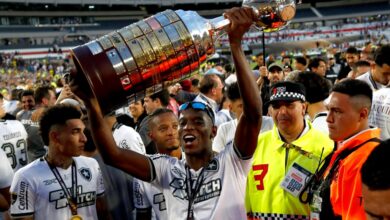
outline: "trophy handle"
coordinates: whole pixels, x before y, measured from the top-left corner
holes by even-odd
[[[209,20],[209,23],[211,27],[210,28],[211,30],[218,31],[222,30],[227,26],[230,24],[230,20],[225,18],[223,17],[225,16],[220,16]]]

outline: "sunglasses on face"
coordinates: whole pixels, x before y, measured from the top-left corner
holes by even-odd
[[[215,121],[215,118],[213,110],[206,104],[202,102],[188,102],[183,104],[179,107],[179,111],[181,112],[188,109],[200,110],[205,112],[211,119],[214,125]]]

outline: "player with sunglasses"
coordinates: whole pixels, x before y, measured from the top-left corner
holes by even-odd
[[[175,158],[163,155],[145,156],[132,151],[118,148],[115,143],[109,127],[104,123],[102,114],[96,98],[91,95],[87,96],[77,85],[77,81],[73,83],[72,88],[79,97],[83,97],[88,108],[93,137],[106,163],[121,169],[138,178],[162,189],[165,200],[165,207],[169,219],[247,219],[244,204],[244,197],[246,177],[251,165],[251,159],[256,147],[258,134],[261,126],[262,112],[262,100],[253,98],[253,94],[259,93],[250,68],[245,57],[241,44],[242,37],[252,24],[256,16],[251,8],[235,8],[227,11],[224,16],[232,22],[227,30],[233,58],[237,73],[237,78],[243,101],[243,113],[239,121],[234,140],[228,144],[223,151],[215,156],[212,150],[212,140],[216,133],[215,118],[208,106],[198,102],[187,103],[181,106],[179,121],[179,134],[181,145],[185,154],[185,160],[179,160]],[[159,203],[159,197],[154,201]]]

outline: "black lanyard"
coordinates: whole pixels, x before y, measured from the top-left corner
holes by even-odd
[[[203,167],[197,179],[196,180],[194,187],[192,183],[193,182],[192,180],[190,168],[186,165],[186,171],[187,175],[186,182],[186,190],[188,198],[188,205],[187,220],[192,220],[194,219],[193,206],[196,196],[199,191],[204,180],[204,170],[205,170],[207,166]]]
[[[55,166],[49,163],[49,161],[45,158],[46,161],[53,174],[57,180],[60,185],[69,204],[69,205],[72,215],[77,215],[77,172],[75,162],[73,159],[72,164],[72,185],[71,192],[68,190],[59,172]]]

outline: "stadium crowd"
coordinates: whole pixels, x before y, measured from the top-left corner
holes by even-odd
[[[95,98],[87,88],[81,88],[76,79],[69,81],[67,73],[72,66],[70,60],[25,60],[16,58],[14,54],[2,54],[0,70],[0,203],[1,219],[17,218],[28,219],[254,219],[390,219],[390,175],[388,165],[390,129],[390,45],[369,42],[361,49],[346,47],[339,51],[334,48],[326,48],[323,54],[294,56],[288,51],[278,54],[253,54],[253,60],[246,57],[242,48],[243,37],[250,27],[254,16],[252,10],[234,8],[225,13],[232,23],[227,35],[233,61],[229,65],[209,62],[202,66],[200,74],[125,106],[104,116]]]

